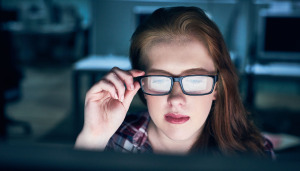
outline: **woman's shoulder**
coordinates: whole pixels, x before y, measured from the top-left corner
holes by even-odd
[[[264,137],[264,150],[266,155],[274,160],[276,159],[276,156],[274,151],[274,147],[272,143],[269,139]]]

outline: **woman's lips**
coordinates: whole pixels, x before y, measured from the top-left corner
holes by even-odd
[[[165,120],[170,123],[175,124],[182,124],[188,121],[190,118],[189,116],[185,115],[170,113],[166,114],[165,115]]]

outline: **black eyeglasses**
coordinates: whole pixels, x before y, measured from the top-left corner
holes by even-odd
[[[146,94],[155,96],[159,96],[166,95],[170,93],[171,93],[174,83],[175,82],[179,82],[182,90],[184,94],[194,96],[198,96],[210,94],[213,92],[215,84],[218,80],[218,75],[191,75],[179,77],[175,77],[160,75],[148,75],[144,76],[136,77],[135,80],[139,81],[140,84],[143,92]]]

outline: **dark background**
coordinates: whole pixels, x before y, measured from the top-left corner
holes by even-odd
[[[300,1],[244,0],[192,1],[175,0],[171,2],[166,0],[147,0],[143,1],[127,0],[61,0],[0,0],[1,27],[0,87],[1,92],[0,107],[1,116],[0,131],[2,145],[21,145],[61,147],[72,148],[82,125],[84,95],[90,86],[97,80],[101,78],[101,74],[86,72],[80,76],[78,96],[74,96],[74,76],[76,72],[75,63],[91,55],[110,56],[128,56],[131,35],[138,24],[150,13],[159,7],[174,6],[196,6],[204,9],[211,18],[219,27],[224,37],[240,78],[240,93],[245,105],[262,132],[267,133],[275,145],[276,153],[283,158],[292,153],[300,153],[299,147],[300,141],[300,73],[299,69],[300,63],[299,41],[294,41],[293,32],[299,31],[299,16]],[[275,73],[258,75],[248,70],[255,62],[262,65],[279,64]],[[263,19],[260,15],[262,9],[267,9],[279,15],[270,27],[264,31]],[[279,49],[278,53],[272,53],[266,57],[260,53],[261,47],[264,43],[261,34],[274,40],[266,48]],[[136,111],[145,109],[140,100],[136,96],[129,111]],[[297,68],[284,75],[278,74],[285,71],[280,65]],[[294,19],[287,19],[289,15],[285,14],[293,14]],[[288,42],[295,45],[284,47]]]

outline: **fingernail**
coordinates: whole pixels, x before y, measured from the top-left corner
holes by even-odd
[[[124,98],[124,96],[121,96],[120,101],[123,102]]]
[[[118,97],[115,93],[115,99],[118,99]]]
[[[130,88],[132,90],[134,90],[134,85],[131,85]]]

